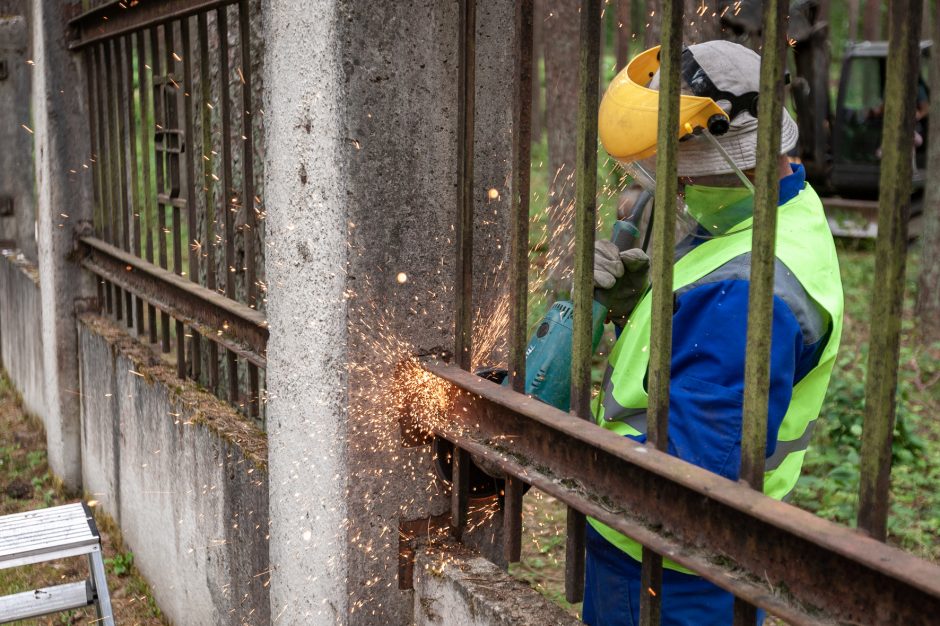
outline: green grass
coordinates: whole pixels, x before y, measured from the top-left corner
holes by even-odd
[[[875,256],[870,250],[843,245],[839,251],[846,305],[844,332],[841,349],[822,411],[819,424],[805,461],[803,475],[793,495],[792,503],[828,519],[852,525],[858,512],[859,455],[863,425],[865,376],[867,372],[869,314]],[[915,321],[911,316],[918,256],[915,250],[909,263],[902,336],[896,425],[894,430],[889,541],[924,558],[940,561],[940,493],[936,490],[940,480],[940,422],[936,418],[940,404],[940,345],[924,346],[918,339]]]

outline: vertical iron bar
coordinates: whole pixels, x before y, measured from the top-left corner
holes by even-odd
[[[151,164],[154,154],[151,138],[154,130],[154,121],[151,116],[151,104],[153,96],[152,80],[148,80],[146,41],[146,31],[136,32],[138,56],[138,96],[140,104],[141,150],[142,200],[144,204],[144,222],[143,227],[146,232],[143,253],[147,261],[152,263],[154,259],[153,238],[153,203],[155,199],[155,192],[151,175]],[[156,308],[148,302],[147,309],[147,326],[150,343],[156,343],[157,339]],[[152,77],[152,66],[150,72]]]
[[[771,342],[773,323],[773,293],[775,266],[775,251],[779,179],[780,130],[782,121],[783,81],[785,66],[787,14],[788,3],[781,0],[766,0],[763,4],[763,40],[760,79],[754,209],[751,250],[752,258],[750,278],[744,389],[740,479],[756,490],[763,491],[767,440],[767,424]],[[736,597],[734,605],[734,626],[753,626],[758,618],[756,607]]]
[[[92,170],[94,201],[93,220],[92,220],[94,232],[98,235],[102,205],[102,186],[101,182],[102,170],[98,163],[100,152],[100,140],[97,119],[99,106],[97,100],[97,70],[94,57],[95,47],[90,47],[83,52],[84,69],[89,107],[89,122],[91,154],[90,158]],[[104,287],[102,280],[96,277],[96,282],[98,294],[98,307],[102,305],[103,301]]]
[[[884,125],[879,202],[878,232],[871,320],[871,330],[861,455],[858,527],[881,542],[886,539],[893,430],[895,421],[899,350],[906,258],[907,226],[910,210],[912,166],[912,128],[918,67],[921,0],[895,0],[889,8],[889,44],[886,75]]]
[[[221,194],[225,239],[225,294],[235,300],[234,222],[231,203],[232,193],[231,181],[232,175],[231,169],[232,155],[231,148],[229,56],[227,18],[227,9],[223,7],[217,10],[217,29],[219,41],[220,69],[219,73],[220,87],[220,114],[222,126],[221,181]]]
[[[124,38],[126,53],[126,94],[128,119],[127,134],[128,139],[131,186],[130,201],[132,216],[132,227],[130,252],[136,256],[142,257],[140,212],[142,203],[141,183],[138,171],[140,162],[137,149],[137,107],[135,103],[134,72],[134,55],[133,35],[128,35]],[[143,298],[137,297],[134,302],[134,325],[137,336],[141,336],[144,331],[143,320]]]
[[[158,194],[165,194],[167,190],[166,178],[167,160],[166,148],[168,141],[167,135],[166,104],[164,96],[166,92],[166,81],[170,72],[169,67],[162,68],[160,39],[157,26],[150,28],[152,74],[154,78],[153,100],[154,106],[154,119],[156,130],[161,133],[164,150],[160,151],[155,150],[156,164],[156,186]],[[166,235],[166,208],[164,202],[158,198],[156,203],[157,211],[157,253],[159,265],[164,269],[168,269],[168,255]],[[161,337],[161,348],[164,353],[170,352],[170,335],[169,314],[162,311],[160,315]],[[162,87],[157,88],[157,80]]]
[[[128,145],[131,137],[125,132],[128,128],[125,116],[128,112],[124,102],[127,92],[124,85],[125,74],[124,70],[125,52],[123,38],[114,39],[114,74],[115,78],[114,101],[114,109],[117,116],[118,160],[118,178],[120,182],[121,198],[120,208],[121,212],[120,224],[121,228],[121,237],[117,247],[127,251],[131,250],[130,227],[130,213],[133,209],[128,197],[129,193],[128,172],[131,168],[127,156]],[[130,292],[125,290],[123,307],[126,312],[125,321],[128,328],[134,326],[134,295]]]
[[[195,145],[193,111],[193,89],[191,49],[189,18],[183,18],[180,22],[180,32],[182,43],[183,66],[184,136],[185,178],[186,182],[185,186],[188,233],[188,276],[192,282],[199,283],[199,260],[197,207],[195,199],[195,166],[194,159]],[[190,356],[191,376],[195,381],[200,378],[201,358],[201,337],[195,329],[190,328]]]
[[[659,125],[657,131],[657,146],[655,213],[653,220],[653,252],[651,264],[652,298],[647,424],[648,429],[647,444],[661,451],[667,451],[672,341],[674,242],[675,236],[675,205],[677,193],[678,117],[680,84],[679,71],[681,49],[683,2],[667,2],[662,4],[662,48],[660,52]],[[640,605],[640,621],[645,626],[657,626],[660,622],[661,608],[662,556],[644,547],[642,559]]]
[[[257,309],[258,291],[255,252],[255,239],[257,235],[253,161],[254,156],[252,118],[253,113],[251,94],[252,85],[251,64],[249,0],[239,0],[239,41],[241,54],[242,128],[242,163],[243,195],[242,202],[245,212],[245,223],[243,234],[247,295],[247,305]],[[257,365],[246,363],[248,375],[249,391],[247,402],[249,415],[256,418],[259,414],[259,378]]]
[[[456,242],[455,317],[455,359],[461,368],[469,370],[472,364],[472,290],[473,284],[472,261],[474,216],[473,212],[475,91],[476,0],[459,0],[458,47],[458,111],[457,134],[458,168]],[[453,534],[459,538],[463,531],[467,518],[469,482],[469,454],[455,446],[453,470],[453,487],[451,513],[451,525]]]
[[[106,44],[96,45],[96,84],[98,95],[98,118],[99,138],[98,163],[102,197],[100,212],[100,222],[96,233],[106,241],[111,242],[111,222],[110,218],[112,203],[111,173],[110,136],[107,114],[107,90],[105,78],[106,74],[104,52]],[[104,281],[103,287],[105,298],[105,310],[110,315],[113,310],[113,290],[110,282]]]
[[[108,117],[108,129],[109,175],[111,194],[111,202],[109,216],[110,226],[108,242],[118,247],[121,247],[121,233],[120,229],[122,210],[124,202],[121,191],[122,163],[119,152],[119,146],[121,139],[117,111],[113,56],[114,40],[109,40],[104,43],[104,64],[106,105]],[[123,291],[116,285],[112,285],[113,294],[112,299],[114,317],[118,320],[123,320]]]
[[[179,136],[179,101],[182,96],[182,87],[179,83],[176,67],[179,56],[176,51],[175,22],[170,21],[164,25],[164,49],[166,73],[164,112],[166,157],[166,169],[165,174],[168,184],[167,192],[170,202],[172,222],[173,272],[181,276],[183,272],[182,257],[183,239],[181,215],[181,209],[178,202],[181,189],[180,155],[179,150],[185,150],[184,142],[188,139]],[[185,328],[183,322],[174,318],[177,371],[178,378],[186,378],[185,339]],[[175,145],[171,139],[177,137]]]
[[[90,47],[84,51],[84,62],[89,105],[89,123],[92,155],[91,156],[95,205],[94,210],[93,225],[96,236],[100,236],[99,232],[103,198],[102,169],[99,165],[99,159],[101,154],[99,128],[97,118],[99,111],[99,106],[97,92],[97,70],[95,58],[96,47]],[[99,278],[97,283],[101,283]]]
[[[222,179],[221,184],[225,239],[225,291],[227,298],[236,299],[235,234],[235,206],[233,206],[231,132],[230,109],[230,76],[228,34],[227,7],[217,9],[217,24],[219,40],[221,97],[220,102],[220,114],[222,122]],[[228,399],[233,404],[238,404],[238,367],[236,354],[226,349],[228,388]]]
[[[205,256],[206,278],[206,288],[216,290],[215,230],[216,210],[216,200],[213,192],[215,188],[212,129],[211,78],[210,56],[208,42],[208,21],[206,13],[199,13],[197,17],[200,63],[201,112],[203,181],[205,214],[205,232],[202,239]],[[218,346],[215,342],[207,341],[208,387],[214,393],[218,394],[219,374],[219,363]]]
[[[451,535],[459,540],[462,536],[467,524],[469,505],[469,476],[470,454],[465,450],[455,446],[452,465],[451,520]]]
[[[510,343],[508,365],[511,389],[524,394],[526,373],[525,358],[527,322],[530,170],[531,166],[531,130],[534,0],[520,0],[516,6],[515,31],[517,40],[516,55],[516,77],[515,116],[513,128],[513,149],[514,153],[512,195],[510,271],[511,320],[509,329]],[[507,475],[504,498],[504,554],[507,562],[519,562],[521,555],[522,513],[522,482],[517,478]]]
[[[476,11],[475,0],[460,0],[458,90],[458,187],[457,191],[458,217],[456,227],[457,251],[456,268],[455,357],[461,368],[469,370],[471,366],[472,346],[472,281],[474,153],[475,93],[475,65]]]
[[[183,240],[181,210],[178,202],[173,202],[180,198],[181,185],[180,158],[178,150],[184,150],[185,137],[179,137],[179,104],[182,88],[178,81],[177,64],[178,55],[176,51],[175,22],[169,22],[164,25],[164,52],[166,76],[165,91],[166,97],[163,103],[167,151],[165,175],[167,186],[166,192],[170,199],[173,263],[173,272],[179,275],[183,272],[182,260],[183,256]],[[176,141],[171,140],[175,135]]]
[[[521,558],[522,532],[523,481],[516,477],[507,474],[505,481],[504,492],[504,506],[503,511],[504,529],[504,556],[507,563],[519,562]]]
[[[258,367],[254,363],[246,362],[246,366],[248,377],[249,392],[246,400],[249,416],[256,419],[260,417],[260,380]]]
[[[763,40],[758,118],[757,161],[751,252],[751,264],[744,389],[740,479],[756,490],[763,490],[764,470],[766,456],[769,379],[769,358],[771,346],[777,210],[779,191],[780,128],[782,117],[783,83],[786,43],[787,4],[781,0],[766,0],[763,5]]]
[[[252,109],[251,89],[252,85],[250,43],[249,0],[239,0],[239,40],[241,56],[242,127],[242,167],[243,197],[242,202],[245,212],[245,223],[244,244],[247,298],[247,305],[253,308],[257,307],[256,265],[254,255],[256,219],[254,192]]]
[[[125,116],[130,114],[125,105],[127,92],[125,85],[126,74],[124,70],[125,60],[124,38],[118,38],[113,41],[115,53],[114,65],[115,83],[114,99],[117,122],[117,133],[119,168],[118,174],[120,193],[120,219],[121,237],[118,246],[129,252],[131,248],[130,226],[131,222],[130,217],[133,206],[129,199],[128,179],[130,166],[127,157],[127,149],[128,137]],[[125,291],[123,306],[125,313],[125,321],[128,328],[133,326],[133,296],[130,291]]]
[[[525,352],[527,341],[527,314],[529,251],[529,223],[531,148],[531,100],[533,24],[534,0],[520,0],[516,8],[516,31],[517,35],[516,66],[517,79],[516,106],[516,117],[514,121],[513,144],[514,151],[510,255],[510,294],[511,302],[510,347],[508,365],[511,389],[523,394],[525,386]]]
[[[105,59],[105,50],[107,46],[107,41],[97,46],[98,84],[98,126],[101,130],[100,147],[98,158],[101,164],[101,181],[104,200],[104,204],[101,208],[101,238],[111,244],[111,210],[113,189],[111,185],[111,127],[108,109],[107,63]],[[108,311],[112,310],[109,303]]]
[[[575,243],[573,289],[574,312],[571,369],[571,413],[583,419],[590,419],[592,339],[593,279],[593,261],[596,220],[597,125],[599,86],[599,62],[602,31],[601,18],[602,4],[600,0],[585,0],[581,3],[580,20],[579,93],[576,187],[575,204]],[[565,591],[568,602],[579,602],[583,599],[585,515],[568,506],[565,575]]]

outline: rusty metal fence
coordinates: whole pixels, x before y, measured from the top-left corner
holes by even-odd
[[[152,0],[148,2],[106,2],[71,20],[74,38],[70,48],[82,53],[87,87],[95,198],[93,228],[81,238],[82,266],[97,276],[99,302],[103,311],[173,358],[180,378],[192,378],[263,424],[263,377],[267,331],[264,309],[262,180],[254,164],[260,161],[260,122],[258,92],[252,80],[252,65],[260,35],[251,13],[259,6],[248,0]]]
[[[578,602],[583,594],[585,514],[643,543],[642,623],[658,624],[664,555],[736,595],[735,624],[754,624],[756,606],[793,623],[928,624],[940,613],[940,568],[885,544],[892,432],[894,421],[903,279],[906,252],[905,227],[910,205],[910,165],[913,94],[902,86],[915,84],[921,3],[917,0],[898,0],[890,4],[890,45],[875,284],[889,286],[874,299],[863,443],[858,531],[835,524],[763,495],[778,178],[777,162],[786,44],[787,3],[781,0],[764,1],[757,171],[740,482],[730,481],[667,455],[673,280],[674,214],[657,210],[653,226],[652,318],[647,445],[641,445],[590,424],[591,289],[595,219],[599,50],[602,1],[581,1],[580,108],[576,198],[572,415],[524,396],[528,262],[528,214],[533,0],[517,2],[517,102],[510,262],[511,314],[508,389],[470,373],[471,330],[473,145],[475,1],[460,1],[459,145],[455,364],[427,360],[422,367],[449,386],[457,404],[432,430],[454,444],[451,528],[460,538],[468,519],[470,454],[482,457],[505,472],[504,549],[508,562],[520,560],[523,483],[531,484],[567,504],[566,596]],[[667,207],[675,196],[682,1],[662,3],[662,52],[656,205]]]

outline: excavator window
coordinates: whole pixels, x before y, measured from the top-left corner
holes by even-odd
[[[881,147],[883,130],[886,59],[884,54],[870,53],[854,55],[850,53],[844,62],[842,79],[833,132],[833,166],[832,179],[836,190],[844,195],[863,197],[877,197],[878,168],[882,154]],[[927,73],[929,49],[925,49],[921,61],[921,69],[914,92],[915,104],[913,125],[914,161],[917,171],[926,168],[926,155],[930,90]]]
[[[844,71],[847,72],[841,105],[838,111],[838,120],[835,158],[840,162],[877,164],[880,159],[880,149],[884,108],[884,93],[885,59],[880,57],[856,57],[849,60]]]

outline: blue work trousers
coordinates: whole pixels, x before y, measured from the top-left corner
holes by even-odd
[[[582,620],[592,626],[639,626],[639,603],[641,583],[641,564],[602,537],[598,532],[588,525],[586,543],[587,553],[585,591]],[[661,626],[728,626],[732,625],[734,596],[702,578],[668,569],[663,569]],[[763,624],[764,612],[758,611],[757,626]]]

